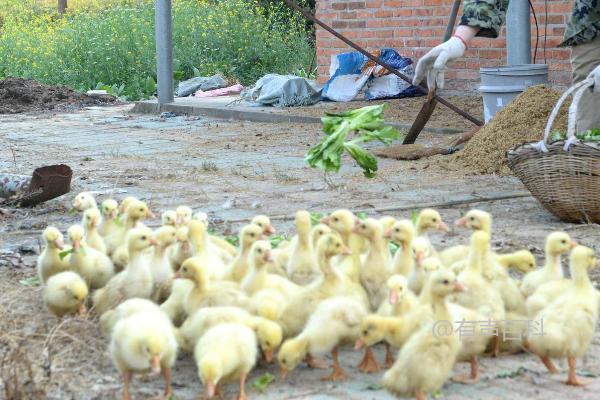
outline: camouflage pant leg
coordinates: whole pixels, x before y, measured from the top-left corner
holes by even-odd
[[[572,52],[571,59],[573,71],[573,83],[579,82],[585,79],[588,75],[596,66],[600,65],[600,37],[599,37],[588,43],[577,45],[572,47]],[[600,91],[596,90],[595,94],[588,88],[580,100],[577,115],[577,131],[580,132],[594,128],[600,128]]]

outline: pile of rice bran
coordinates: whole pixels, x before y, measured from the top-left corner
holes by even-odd
[[[543,136],[543,132],[549,116],[561,93],[544,85],[530,87],[513,100],[510,104],[501,110],[467,142],[463,150],[456,154],[450,163],[455,163],[476,174],[496,174],[507,175],[511,173],[506,164],[505,152],[525,142],[540,140]],[[560,110],[552,128],[566,132],[569,101],[566,101]]]

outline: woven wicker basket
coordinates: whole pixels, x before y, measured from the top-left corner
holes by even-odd
[[[594,83],[586,80],[572,87],[559,99],[547,123],[543,141],[523,144],[507,152],[508,165],[512,171],[523,183],[537,200],[549,211],[563,221],[581,223],[600,223],[600,144],[596,142],[582,142],[575,137],[577,105],[584,91]],[[549,143],[551,127],[564,100],[573,93],[573,101],[569,109],[569,122],[566,140]]]

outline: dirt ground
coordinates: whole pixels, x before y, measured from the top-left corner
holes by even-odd
[[[386,121],[390,121],[408,123],[412,123],[418,112],[426,99],[425,97],[370,101],[354,101],[346,103],[330,102],[321,102],[313,106],[287,108],[283,111],[295,115],[302,115],[316,117],[321,117],[325,111],[337,113],[370,105],[386,103],[388,104],[385,114]],[[427,125],[428,127],[443,128],[451,128],[468,130],[474,126],[474,124],[443,105],[438,103]],[[448,101],[477,118],[483,120],[483,106],[482,97],[478,95],[458,96],[443,96]]]
[[[9,114],[47,110],[60,109],[64,110],[99,104],[111,103],[115,101],[114,96],[105,95],[101,97],[95,98],[86,95],[75,91],[65,86],[54,86],[42,84],[36,81],[27,79],[9,77],[4,79],[0,80],[0,114]]]
[[[32,378],[22,380],[25,390],[45,392],[38,399],[110,399],[119,397],[122,382],[106,353],[106,341],[101,337],[95,319],[67,319],[60,323],[43,309],[41,287],[31,285],[35,259],[40,250],[39,233],[50,223],[63,231],[80,218],[67,212],[77,191],[94,191],[99,199],[135,195],[147,201],[156,213],[183,204],[208,212],[215,229],[232,234],[250,217],[261,212],[272,216],[278,230],[291,233],[291,217],[298,208],[321,213],[342,207],[366,211],[375,216],[388,214],[405,218],[420,207],[435,205],[449,224],[473,206],[489,211],[495,216],[493,246],[499,252],[528,247],[542,263],[544,236],[552,230],[563,229],[580,243],[598,248],[599,226],[560,223],[529,196],[516,178],[488,175],[474,176],[435,167],[428,161],[408,162],[380,159],[378,177],[368,181],[348,159],[340,174],[327,176],[306,166],[303,153],[320,138],[319,125],[242,123],[183,117],[166,118],[128,114],[129,104],[63,113],[0,115],[0,172],[27,174],[42,164],[65,163],[74,169],[73,193],[32,209],[16,209],[0,204],[0,357],[8,354],[0,366],[0,380],[14,381],[11,368],[18,368],[21,378],[31,365]],[[446,384],[436,399],[596,399],[600,384],[600,337],[598,332],[587,355],[579,364],[581,373],[594,379],[585,389],[564,386],[566,363],[559,363],[560,374],[549,376],[540,362],[527,354],[482,360],[484,378],[476,385]],[[345,348],[339,358],[352,379],[343,383],[324,383],[318,378],[325,372],[299,368],[285,384],[275,381],[264,394],[249,388],[249,398],[260,400],[291,399],[393,399],[379,385],[382,374],[364,375],[354,369],[361,355]],[[175,399],[196,399],[201,389],[192,358],[181,354],[174,371]],[[132,390],[135,400],[160,394],[163,387],[160,377],[135,377]],[[441,247],[466,242],[469,233],[455,228],[450,234],[433,236],[434,245]],[[248,382],[267,372],[278,375],[276,366],[258,366]],[[447,135],[425,134],[419,139],[429,144],[447,140]],[[453,373],[464,373],[466,364],[459,364]],[[229,387],[225,398],[231,398],[236,390]],[[376,348],[376,356],[382,360],[383,348]],[[7,388],[0,383],[0,393]],[[483,201],[494,197],[502,200]]]

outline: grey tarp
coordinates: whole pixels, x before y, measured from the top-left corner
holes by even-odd
[[[253,87],[242,94],[242,98],[246,100],[255,102],[261,105],[271,105],[280,107],[312,105],[320,101],[320,91],[309,80],[292,75],[288,75],[268,74],[259,79]]]
[[[184,97],[188,96],[192,94],[199,89],[203,91],[218,89],[227,86],[226,81],[219,75],[215,75],[210,77],[196,77],[185,81],[179,82],[178,86],[174,94],[179,97]]]

